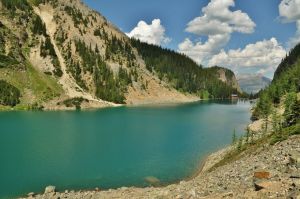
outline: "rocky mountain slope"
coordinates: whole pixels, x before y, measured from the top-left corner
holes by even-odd
[[[265,88],[270,85],[271,81],[270,79],[262,75],[256,74],[240,74],[242,75],[238,75],[237,79],[242,91],[247,93],[250,94],[255,94],[259,92],[261,90]]]
[[[92,107],[113,106],[117,104],[136,104],[182,102],[194,101],[199,99],[199,93],[194,89],[179,89],[175,86],[174,82],[160,76],[156,70],[150,71],[141,52],[128,37],[101,15],[87,7],[79,0],[64,1],[60,0],[0,0],[0,30],[1,38],[0,54],[1,58],[0,71],[0,79],[19,90],[20,96],[18,107],[26,109],[43,107],[47,109],[63,109],[77,107]],[[222,85],[234,89],[230,84],[217,82],[213,85]],[[189,75],[189,71],[185,71],[187,67],[184,63],[179,66]],[[204,91],[208,85],[203,81],[202,90]],[[189,58],[178,54],[180,60]],[[217,81],[218,77],[213,76],[210,80]]]

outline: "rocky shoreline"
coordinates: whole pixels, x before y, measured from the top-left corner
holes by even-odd
[[[200,173],[193,178],[174,184],[163,187],[149,187],[145,188],[125,187],[113,190],[101,190],[98,188],[88,191],[72,191],[56,192],[55,187],[47,187],[44,194],[38,194],[30,193],[26,198],[48,199],[57,198],[76,198],[80,199],[85,198],[126,198],[130,199],[139,198],[175,198],[179,199],[190,198],[291,198],[300,199],[300,135],[295,135],[284,141],[271,146],[266,142],[255,148],[251,148],[241,153],[237,159],[216,167],[215,165],[225,158],[228,153],[235,149],[231,146],[214,153],[207,158]]]

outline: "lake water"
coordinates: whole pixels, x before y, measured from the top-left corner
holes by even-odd
[[[30,192],[42,192],[47,185],[55,185],[59,191],[69,190],[92,189],[98,186],[102,189],[115,188],[126,186],[136,186],[143,187],[149,185],[145,178],[152,175],[164,184],[175,182],[193,175],[199,168],[200,163],[206,155],[231,143],[232,133],[235,128],[238,134],[244,133],[245,126],[250,122],[250,104],[246,102],[233,103],[229,101],[208,101],[181,105],[148,107],[131,107],[109,108],[95,111],[67,112],[0,112],[0,198],[14,197],[26,194]]]

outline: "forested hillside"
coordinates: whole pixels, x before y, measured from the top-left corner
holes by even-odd
[[[257,104],[254,110],[252,118],[253,120],[262,119],[265,121],[265,128],[268,128],[268,125],[272,124],[273,131],[277,133],[273,136],[277,139],[284,139],[290,134],[300,134],[300,67],[300,56],[299,45],[297,45],[282,62],[279,66],[275,75],[275,77],[270,86],[260,93],[260,96]]]
[[[176,89],[186,92],[198,94],[202,98],[227,98],[234,93],[238,93],[237,89],[232,82],[225,80],[232,80],[235,76],[233,72],[223,68],[217,67],[207,68],[203,68],[200,64],[200,66],[188,57],[184,55],[171,50],[161,48],[161,47],[141,42],[139,40],[131,39],[133,46],[137,48],[139,53],[141,54],[146,64],[147,69],[157,75],[161,80],[165,80],[171,83]],[[220,78],[219,70],[225,71],[225,79],[224,83]]]

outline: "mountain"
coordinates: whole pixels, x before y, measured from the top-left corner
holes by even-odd
[[[92,107],[113,106],[117,104],[138,104],[194,101],[200,98],[228,98],[232,92],[237,92],[238,86],[228,79],[221,81],[220,76],[215,73],[214,69],[206,69],[200,66],[184,55],[156,46],[149,45],[129,38],[100,14],[87,7],[79,0],[64,1],[60,0],[0,0],[0,79],[7,89],[2,89],[0,95],[3,100],[2,105],[15,106],[26,109],[31,108],[62,109],[78,107],[88,108]],[[232,73],[235,79],[233,72],[226,69],[221,69],[227,73]],[[156,54],[151,54],[153,49],[157,50]]]
[[[242,75],[238,75],[238,82],[242,90],[243,91],[249,94],[254,94],[258,93],[261,89],[263,89],[269,85],[270,85],[271,81],[271,79],[259,74],[240,74]]]

